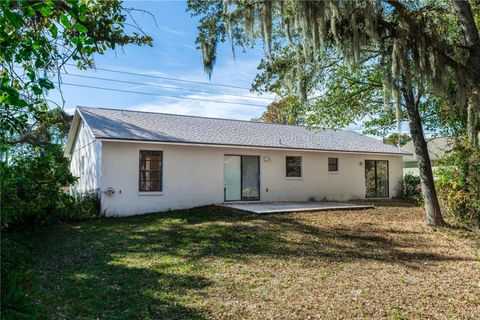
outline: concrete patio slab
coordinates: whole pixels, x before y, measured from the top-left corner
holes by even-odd
[[[361,209],[373,208],[373,205],[363,204],[344,203],[333,202],[280,202],[276,203],[223,203],[222,206],[237,210],[245,211],[258,214],[273,213],[299,212],[308,211],[336,210]]]

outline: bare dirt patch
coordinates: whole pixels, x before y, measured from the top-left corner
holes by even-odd
[[[226,281],[236,285],[218,296],[229,302],[226,312],[218,317],[239,318],[343,318],[395,318],[476,319],[480,313],[480,285],[479,252],[473,235],[461,230],[433,229],[423,225],[422,210],[417,207],[378,207],[374,210],[297,213],[278,216],[273,215],[264,217],[266,223],[281,234],[281,241],[273,246],[271,253],[260,256],[253,254],[243,264],[233,264],[225,271],[232,276],[223,279],[223,284],[219,286],[221,292],[228,287]],[[216,282],[222,284],[222,277]]]

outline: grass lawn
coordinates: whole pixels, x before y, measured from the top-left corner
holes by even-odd
[[[51,227],[34,238],[33,267],[36,277],[35,300],[45,309],[47,319],[307,319],[389,318],[394,319],[477,319],[480,314],[480,273],[479,234],[459,229],[434,229],[423,226],[422,209],[394,203],[368,210],[352,211],[329,211],[255,216],[212,208],[124,218],[109,218]]]

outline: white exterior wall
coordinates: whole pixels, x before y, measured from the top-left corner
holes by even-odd
[[[128,215],[188,208],[216,203],[224,202],[223,162],[225,154],[260,156],[260,201],[305,201],[312,197],[318,200],[344,200],[365,199],[365,182],[364,159],[389,160],[389,193],[392,198],[399,195],[402,178],[402,156],[387,155],[294,151],[261,149],[176,145],[168,144],[103,141],[102,190],[112,186],[116,192],[112,195],[103,195],[102,200],[102,209],[110,215]],[[156,150],[163,151],[163,192],[138,192],[139,170],[139,150]],[[302,178],[285,178],[285,158],[289,155],[302,157]],[[339,157],[339,173],[328,173],[328,157]],[[269,157],[270,161],[265,161],[264,157]]]
[[[96,140],[88,127],[87,127],[82,120],[79,125],[77,134],[76,135],[76,139],[73,145],[71,157],[70,168],[73,175],[79,178],[73,188],[73,192],[82,193],[92,191],[100,187],[101,183],[101,173],[102,145],[101,141]],[[83,159],[83,168],[82,165],[82,157]]]

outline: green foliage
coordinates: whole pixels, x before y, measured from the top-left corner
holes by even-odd
[[[81,220],[97,218],[105,215],[101,210],[100,203],[100,198],[98,192],[94,191],[74,195],[69,207],[67,207],[62,217],[63,219],[72,220]]]
[[[477,2],[463,1],[298,1],[190,0],[187,7],[202,20],[208,18],[211,23],[199,25],[197,41],[201,45],[205,69],[210,74],[216,58],[217,45],[227,33],[233,46],[237,42],[255,42],[259,37],[263,40],[268,58],[262,67],[268,74],[259,76],[254,86],[254,90],[273,90],[290,95],[295,91],[304,105],[308,125],[312,127],[344,127],[353,122],[362,122],[366,129],[364,133],[384,136],[396,126],[398,130],[408,115],[411,133],[419,147],[418,154],[427,152],[422,134],[423,120],[428,119],[435,125],[467,124],[469,135],[476,138],[477,114],[479,109],[478,90],[480,83],[480,50],[464,50],[475,45],[479,35],[476,23],[480,10]],[[426,202],[426,224],[443,224],[434,190],[429,190],[430,201]],[[432,189],[434,181],[428,166],[428,175],[422,175],[422,188]],[[469,100],[469,121],[465,122],[465,107]],[[307,93],[321,94],[317,99],[307,99]],[[307,77],[310,70],[321,77]],[[331,65],[332,57],[337,58],[340,63]],[[213,8],[217,8],[219,14],[211,15]],[[431,103],[430,96],[438,98]]]
[[[381,76],[382,76],[382,69],[375,58],[365,57],[365,59],[370,60],[370,65],[363,68],[352,70],[342,62],[330,67],[328,71],[322,70],[324,77],[320,82],[323,88],[321,88],[325,93],[311,102],[309,122],[322,124],[328,127],[340,128],[356,122],[360,121],[369,115],[379,115],[375,119],[382,115],[386,115],[388,120],[387,124],[376,125],[382,132],[389,129],[391,124],[395,123],[395,113],[393,108],[385,108],[384,102],[382,97],[383,91]]]
[[[0,167],[2,176],[1,187],[1,228],[6,229],[14,227],[26,227],[54,220],[95,216],[97,211],[92,197],[78,199],[63,192],[76,180],[70,173],[68,162],[63,156],[62,147],[70,127],[71,117],[65,113],[61,107],[51,109],[45,96],[50,89],[59,88],[60,72],[65,64],[71,60],[76,61],[78,68],[83,69],[94,66],[94,56],[127,44],[151,45],[151,39],[137,25],[127,22],[127,17],[133,19],[132,10],[123,8],[121,0],[91,1],[63,0],[57,1],[21,1],[0,1]],[[126,28],[134,31],[127,33]]]
[[[137,32],[127,35],[125,31],[127,13],[118,0],[90,1],[62,0],[64,1],[0,1],[0,18],[0,105],[1,109],[0,126],[0,142],[3,149],[7,149],[11,141],[31,130],[37,120],[48,108],[44,94],[55,87],[62,66],[71,59],[77,61],[79,69],[93,65],[93,54],[102,54],[108,50],[131,43],[139,45],[151,43],[151,38]]]
[[[260,72],[256,77],[252,87],[253,91],[274,93],[282,97],[298,94],[303,95],[302,113],[306,114],[306,124],[311,127],[317,127],[342,128],[359,121],[363,122],[368,134],[379,135],[383,136],[396,126],[396,114],[394,107],[385,107],[383,96],[383,87],[382,78],[384,71],[378,58],[378,53],[372,52],[363,56],[365,62],[362,67],[352,70],[343,59],[336,56],[334,52],[322,52],[320,57],[313,59],[301,56],[299,58],[294,48],[274,43],[269,60],[262,60],[258,68]],[[298,65],[298,59],[302,60],[300,69]],[[402,121],[407,116],[402,113]]]
[[[198,44],[202,51],[205,69],[210,74],[217,55],[217,44],[229,37],[232,45],[240,45],[262,39],[267,49],[267,58],[262,61],[259,67],[260,72],[253,85],[253,91],[272,92],[282,96],[296,95],[301,96],[309,126],[326,127],[344,127],[352,123],[361,121],[365,127],[365,133],[383,136],[397,126],[397,121],[406,121],[405,102],[400,89],[404,87],[405,74],[410,72],[416,97],[416,108],[420,111],[424,128],[443,135],[464,134],[466,111],[465,107],[466,97],[472,92],[466,82],[479,81],[466,60],[465,36],[460,23],[461,19],[456,13],[450,1],[425,2],[419,1],[404,2],[398,1],[256,1],[188,0],[188,7],[192,14],[200,17]],[[480,11],[478,2],[466,2],[465,6],[473,13],[475,20],[479,21]]]
[[[435,91],[437,96],[443,96],[446,92],[445,87],[451,79],[447,73],[454,71],[457,84],[459,105],[463,106],[468,88],[467,83],[478,87],[480,78],[474,68],[469,67],[468,54],[464,51],[466,26],[473,34],[467,39],[479,37],[475,23],[466,22],[471,14],[478,19],[479,11],[478,2],[461,1],[464,11],[461,15],[452,3],[444,1],[425,2],[421,1],[282,1],[188,0],[188,8],[193,15],[200,17],[198,43],[202,51],[205,69],[210,74],[216,59],[217,44],[228,36],[232,45],[243,43],[251,43],[261,38],[270,57],[272,42],[279,38],[295,50],[297,68],[302,68],[304,64],[302,56],[312,60],[320,61],[319,55],[322,50],[340,54],[348,67],[364,63],[362,54],[377,49],[384,65],[385,77],[382,84],[385,88],[385,97],[394,99],[398,106],[402,78],[411,67],[417,76],[422,90],[426,84]],[[470,51],[472,60],[479,52]]]
[[[260,72],[257,75],[252,86],[252,90],[262,93],[274,93],[282,97],[298,94],[300,82],[303,82],[306,100],[301,107],[301,112],[307,115],[305,123],[311,127],[343,128],[353,123],[362,122],[364,133],[383,137],[397,128],[397,113],[393,104],[385,104],[383,83],[385,71],[377,51],[373,49],[362,56],[365,63],[352,70],[342,59],[332,55],[324,54],[316,60],[305,60],[301,68],[297,68],[297,57],[293,48],[283,47],[278,44],[274,44],[269,60],[262,60],[258,68]],[[459,135],[465,132],[466,113],[462,110],[453,109],[446,99],[435,97],[427,90],[425,97],[419,100],[419,108],[424,128],[439,135]],[[407,115],[403,106],[400,113],[400,121],[407,121]]]
[[[1,226],[3,230],[15,228],[27,229],[37,225],[57,221],[89,219],[102,216],[100,209],[99,195],[95,192],[72,196],[66,192],[66,187],[77,180],[70,172],[68,160],[63,157],[63,152],[60,145],[50,145],[49,148],[36,156],[24,157],[8,165],[4,162],[0,162],[2,174],[1,187]]]
[[[280,39],[273,45],[268,59],[262,59],[258,67],[259,72],[256,76],[252,85],[252,91],[274,93],[280,97],[299,96],[303,102],[310,96],[318,91],[323,91],[321,85],[325,76],[342,60],[337,57],[332,58],[326,53],[322,53],[321,58],[317,60],[313,60],[308,57],[298,55],[296,51],[292,48],[283,44]]]
[[[197,48],[201,50],[203,54],[203,63],[205,71],[210,77],[216,60],[216,49],[219,42],[224,42],[226,38],[226,30],[224,25],[219,20],[223,15],[223,6],[221,1],[204,1],[188,0],[188,4],[189,8],[192,8],[192,16],[200,16],[198,30],[200,31],[196,42],[198,46]],[[232,46],[234,45],[232,41]]]
[[[412,140],[412,139],[409,135],[405,134],[393,133],[383,139],[383,141],[384,143],[396,146],[400,145],[401,146],[405,145],[408,142]]]
[[[272,102],[271,104],[267,106],[267,110],[260,116],[262,117],[251,119],[254,121],[258,121],[262,122],[271,123],[291,125],[300,125],[304,123],[305,117],[303,113],[302,114],[301,104],[298,98],[294,96],[290,96],[279,101]]]
[[[57,107],[36,113],[36,119],[30,123],[29,129],[22,132],[22,134],[11,136],[8,144],[4,145],[4,149],[3,160],[9,161],[9,158],[21,158],[36,154],[46,149],[52,144],[64,145],[66,141],[73,116],[67,114],[62,108]]]
[[[442,204],[447,215],[461,222],[469,224],[473,224],[480,228],[480,146],[473,146],[465,141],[460,141],[453,149],[440,163],[436,172],[438,177],[437,181],[437,187],[440,201]]]
[[[24,246],[20,240],[9,234],[3,234],[0,241],[1,253],[1,319],[33,319],[37,318],[38,312],[38,308],[33,304],[33,300],[30,294],[32,287],[32,274],[28,267],[30,254],[28,249]]]
[[[419,204],[423,202],[420,177],[409,173],[405,175],[403,179],[403,183],[402,196],[404,199],[413,200]]]
[[[20,226],[27,227],[37,223],[43,223],[48,221],[60,214],[57,210],[65,208],[71,203],[71,196],[65,193],[63,188],[75,182],[76,178],[70,173],[68,160],[63,157],[63,151],[61,146],[53,144],[37,154],[15,159],[10,163],[4,161],[0,162],[0,168],[2,173],[1,186],[1,201],[2,205],[1,210],[1,228],[5,229],[16,226]]]

